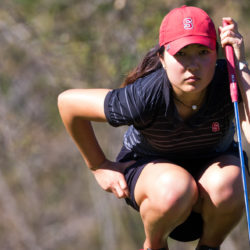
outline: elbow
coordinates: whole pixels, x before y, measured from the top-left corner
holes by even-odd
[[[59,94],[57,100],[57,105],[59,110],[60,110],[64,102],[64,100],[65,92],[63,92]]]
[[[70,121],[74,119],[75,117],[82,116],[81,112],[81,105],[79,105],[80,102],[78,96],[79,96],[77,91],[73,89],[69,89],[59,94],[57,99],[57,103],[58,109],[62,119],[65,120]]]
[[[248,122],[244,121],[242,124],[242,129],[244,133],[245,138],[248,144],[250,144],[250,124]]]
[[[74,113],[71,111],[75,110],[72,108],[72,99],[71,92],[70,90],[66,90],[58,95],[57,101],[57,105],[60,116],[63,123],[66,128],[70,127],[70,123],[71,125],[74,118]]]
[[[71,102],[71,92],[70,90],[66,90],[58,95],[57,101],[57,105],[60,115],[63,121],[66,117],[72,116],[71,112],[72,112],[73,109],[71,107],[72,103]]]
[[[61,111],[67,107],[68,106],[67,102],[68,104],[69,90],[67,90],[59,94],[57,100],[57,104],[59,111]]]

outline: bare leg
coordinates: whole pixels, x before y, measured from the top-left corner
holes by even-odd
[[[206,245],[212,247],[219,247],[226,237],[239,221],[244,210],[244,202],[240,170],[239,161],[235,156],[225,155],[227,156],[222,156],[212,163],[199,180],[201,199],[201,204],[200,211],[202,214],[204,222],[203,234],[198,245]]]
[[[146,238],[144,244],[144,249],[150,248],[153,249],[158,249],[164,247],[168,249],[167,243],[163,240],[175,227],[184,222],[189,215],[195,202],[197,201],[198,195],[198,189],[196,183],[190,174],[182,168],[169,162],[155,162],[147,165],[142,172],[137,182],[135,189],[135,198],[140,208],[140,212],[144,227]]]

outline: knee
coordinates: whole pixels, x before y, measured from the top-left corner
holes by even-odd
[[[214,173],[214,174],[210,176],[208,184],[209,188],[208,187],[209,194],[208,192],[209,199],[216,208],[226,213],[229,213],[243,210],[244,206],[244,199],[242,186],[241,179],[240,170],[236,171],[230,175],[225,175],[222,173]]]
[[[151,201],[155,209],[157,209],[159,213],[163,215],[168,214],[172,212],[176,216],[180,215],[184,213],[189,213],[194,205],[198,198],[198,189],[196,183],[192,177],[192,176],[187,173],[180,173],[177,175],[171,175],[169,172],[160,176],[154,186],[154,190]]]

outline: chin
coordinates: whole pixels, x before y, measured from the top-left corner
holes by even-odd
[[[188,93],[189,92],[195,93],[196,92],[200,92],[202,89],[201,88],[194,85],[188,85],[190,86],[186,86],[183,90],[183,91]]]
[[[194,93],[198,92],[197,93],[201,92],[206,89],[209,84],[209,83],[205,85],[195,84],[190,84],[186,86],[184,91],[186,92],[190,92]]]

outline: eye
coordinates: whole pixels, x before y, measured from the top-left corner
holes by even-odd
[[[200,50],[199,54],[202,55],[206,55],[210,53],[211,52],[207,49],[204,49]]]
[[[181,50],[182,51],[179,51],[174,55],[178,56],[182,56],[182,57],[186,55],[186,53]]]

